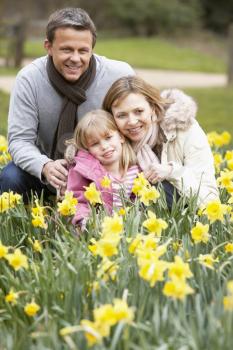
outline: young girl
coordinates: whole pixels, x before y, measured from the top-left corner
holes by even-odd
[[[74,141],[78,151],[74,159],[75,165],[70,168],[68,176],[67,191],[73,191],[74,195],[78,200],[77,210],[72,222],[84,228],[90,210],[89,205],[84,195],[85,189],[90,183],[94,182],[96,186],[97,190],[101,192],[103,204],[110,214],[114,207],[121,207],[122,205],[119,192],[122,187],[125,191],[125,195],[129,198],[132,193],[133,180],[138,176],[139,168],[136,164],[136,157],[130,145],[119,131],[111,114],[103,110],[93,110],[85,115],[79,122],[74,132]],[[106,188],[101,185],[101,181],[106,175],[111,181],[110,188]]]

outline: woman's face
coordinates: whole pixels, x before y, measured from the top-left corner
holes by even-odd
[[[134,142],[141,141],[147,132],[152,122],[152,116],[154,113],[152,108],[144,96],[145,95],[134,93],[130,93],[129,95],[119,102],[117,101],[113,104],[112,109],[112,113],[114,117],[116,123],[121,133],[129,139]]]

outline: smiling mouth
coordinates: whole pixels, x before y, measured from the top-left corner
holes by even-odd
[[[81,66],[70,66],[66,65],[66,67],[69,71],[74,72],[76,72],[80,70]]]
[[[105,158],[110,158],[112,155],[114,151],[113,150],[111,151],[106,152],[103,156]]]
[[[128,130],[130,134],[136,134],[140,132],[142,128],[142,126],[139,126],[134,128],[128,129]]]

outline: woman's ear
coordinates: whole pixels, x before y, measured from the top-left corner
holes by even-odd
[[[125,143],[125,138],[121,133],[120,135],[120,141],[122,144]]]
[[[153,113],[151,117],[152,122],[156,122],[157,118],[157,116],[154,110]]]

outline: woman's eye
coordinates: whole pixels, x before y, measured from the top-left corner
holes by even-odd
[[[122,119],[126,117],[126,115],[124,114],[120,114],[119,116],[118,114],[116,118],[118,119]]]
[[[138,109],[134,112],[137,114],[140,114],[144,111],[142,109]]]

